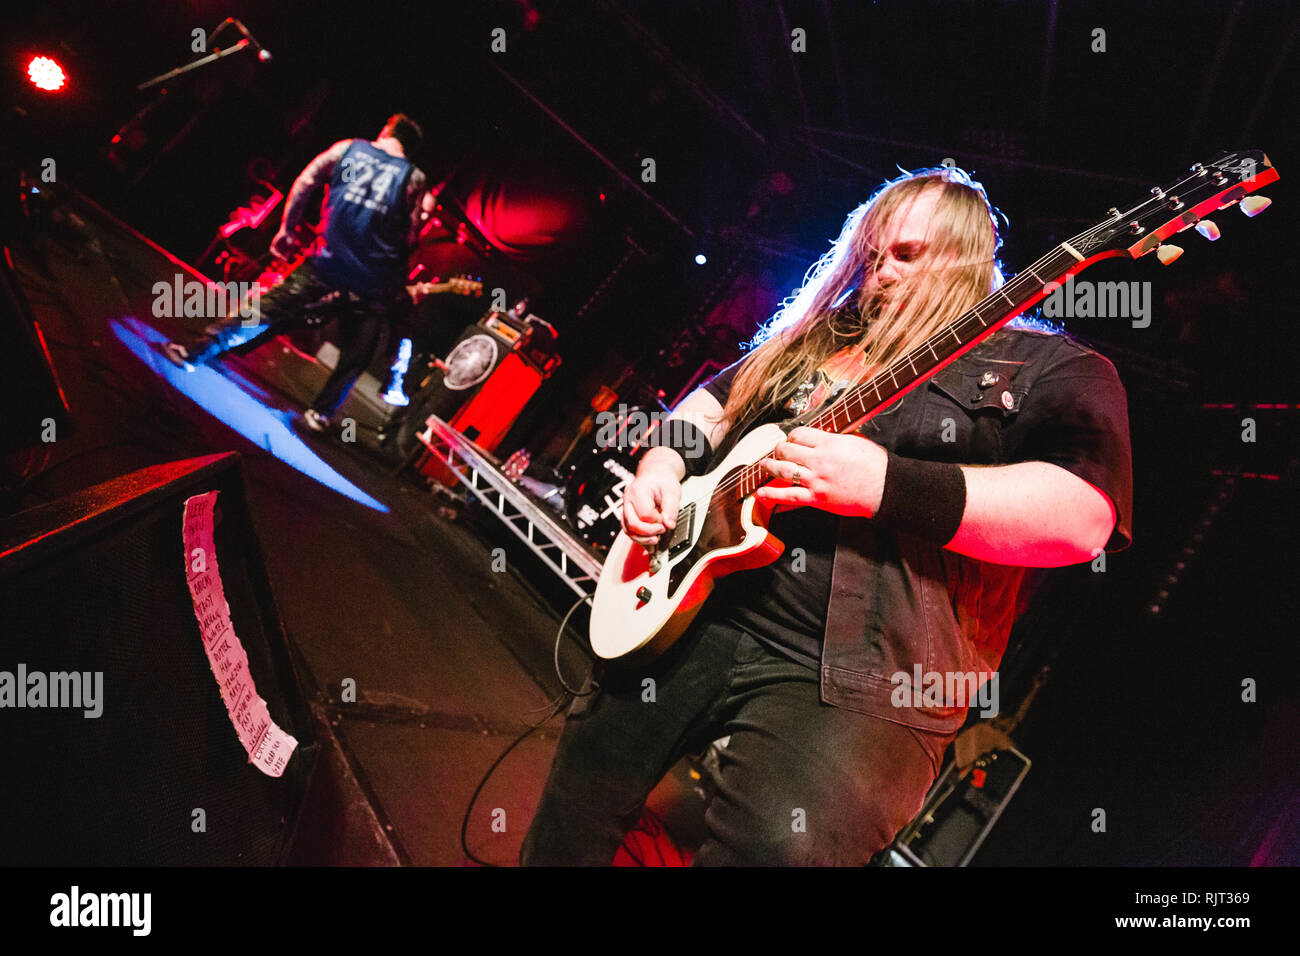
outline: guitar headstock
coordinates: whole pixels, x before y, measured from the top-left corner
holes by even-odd
[[[1126,254],[1136,259],[1155,251],[1163,264],[1170,264],[1183,250],[1164,241],[1191,227],[1211,242],[1219,238],[1219,228],[1208,217],[1219,210],[1238,205],[1243,213],[1252,218],[1267,207],[1272,200],[1251,194],[1277,180],[1280,176],[1261,150],[1245,150],[1220,154],[1205,164],[1197,163],[1182,177],[1162,187],[1153,187],[1149,197],[1125,211],[1113,207],[1107,219],[1069,241],[1069,246],[1086,260]]]
[[[416,304],[429,295],[448,292],[458,295],[480,297],[483,293],[483,284],[480,278],[474,277],[465,274],[452,278],[445,282],[419,282],[406,286],[406,290]]]
[[[450,292],[459,295],[467,295],[482,296],[483,286],[481,280],[466,274],[449,279],[446,284]]]

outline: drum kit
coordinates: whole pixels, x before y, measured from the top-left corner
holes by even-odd
[[[518,453],[507,463],[506,474],[562,514],[577,535],[598,553],[605,554],[621,530],[624,492],[633,479],[645,445],[638,441],[638,425],[647,419],[646,407],[620,405],[607,411],[613,418],[613,440],[608,426],[599,430],[583,429],[556,469],[548,469],[550,476],[559,483],[549,483],[525,477],[512,477],[520,473]]]
[[[565,515],[579,535],[597,550],[603,552],[607,550],[621,529],[621,519],[625,489],[634,477],[641,448],[615,443],[603,448],[598,440],[590,439],[580,451],[568,469],[564,484]],[[641,411],[638,407],[628,408],[619,421],[620,433],[624,428],[626,419]]]

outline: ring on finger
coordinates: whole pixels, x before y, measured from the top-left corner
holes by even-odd
[[[796,466],[793,473],[791,481],[793,487],[801,487],[801,473],[802,469],[801,466]]]

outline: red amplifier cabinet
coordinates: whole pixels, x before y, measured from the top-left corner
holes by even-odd
[[[529,401],[560,361],[555,351],[556,332],[549,323],[529,314],[522,330],[516,333],[511,349],[472,395],[448,420],[450,426],[489,452],[494,451],[517,420]],[[429,456],[419,470],[445,484],[454,484],[455,480],[439,460]],[[507,338],[514,329],[500,322],[488,324],[499,317],[494,313],[478,324],[501,338]]]

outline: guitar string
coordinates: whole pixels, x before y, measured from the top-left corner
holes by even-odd
[[[1000,294],[1005,294],[1006,287],[1030,274],[1042,284],[1046,285],[1036,273],[1040,268],[1046,271],[1052,259],[1064,252],[1072,262],[1078,261],[1065,250],[1065,244],[1060,244],[946,326],[918,347],[904,354],[838,399],[833,405],[819,414],[813,421],[818,421],[827,416],[834,422],[837,412],[852,402],[864,399],[867,393],[874,391],[879,399],[879,386],[887,375],[897,383],[894,373],[909,364],[915,376],[916,360],[912,357],[929,347],[933,353],[931,344],[934,340],[956,332],[959,327],[970,323],[972,315],[980,323],[981,329],[975,330],[976,334],[991,327],[980,316],[982,306],[993,301]],[[1169,194],[1176,194],[1186,183],[1205,178],[1201,173],[1186,177],[1164,192],[1162,196],[1145,200],[1116,219],[1109,219],[1067,240],[1070,245],[1085,244],[1103,230],[1136,215],[1142,215],[1142,208],[1153,203],[1166,203]],[[709,510],[718,504],[729,500],[733,490],[750,478],[765,474],[755,462],[737,469],[736,473],[722,480],[711,496]],[[870,411],[870,407],[863,406],[863,415]],[[1009,321],[1004,313],[1002,321]],[[773,479],[768,475],[764,483]]]
[[[916,355],[928,348],[933,352],[933,342],[955,332],[969,322],[969,316],[979,314],[981,306],[991,302],[1002,292],[1004,287],[987,296],[978,304],[941,329],[918,348],[909,351],[875,373],[865,382],[859,384],[839,398],[835,403],[811,421],[816,422],[829,415],[833,422],[838,412],[855,402],[862,405],[867,393],[875,391],[879,398],[879,386],[887,376],[897,381],[895,375],[906,365],[910,365],[915,376]],[[710,506],[729,499],[734,490],[763,472],[756,463],[750,463],[722,481],[711,496]],[[1046,269],[1052,257],[1062,255],[1065,251],[1059,246],[1017,275],[1016,280],[1039,269]],[[980,318],[980,331],[989,329],[991,325]],[[962,345],[967,344],[963,336]],[[864,406],[864,413],[870,409]]]
[[[915,378],[916,361],[913,355],[922,353],[936,339],[952,334],[961,326],[969,324],[972,313],[984,328],[974,330],[976,335],[990,327],[981,317],[981,307],[1005,291],[1006,287],[1030,274],[1041,281],[1035,270],[1046,269],[1052,258],[1060,254],[1065,246],[1059,245],[964,313],[917,348],[906,353],[862,383],[852,389],[816,417],[814,423],[828,417],[834,427],[839,412],[855,401],[861,404],[867,393],[874,391],[879,400],[880,386],[887,375],[897,385],[895,373],[905,365],[911,366]],[[1160,195],[1145,200],[1118,217],[1099,224],[1067,240],[1071,244],[1084,244],[1102,230],[1131,217],[1145,214],[1144,207],[1155,203],[1167,206],[1168,196],[1177,194],[1187,183],[1206,179],[1206,173],[1195,173],[1185,177]],[[746,481],[765,474],[756,462],[738,469],[737,473],[721,482],[711,497],[710,508],[721,500],[727,500],[732,490]],[[861,417],[869,412],[871,407],[879,407],[880,403],[870,407],[863,405]],[[766,476],[762,483],[772,480],[771,476]],[[1004,314],[1002,322],[1009,321]]]

